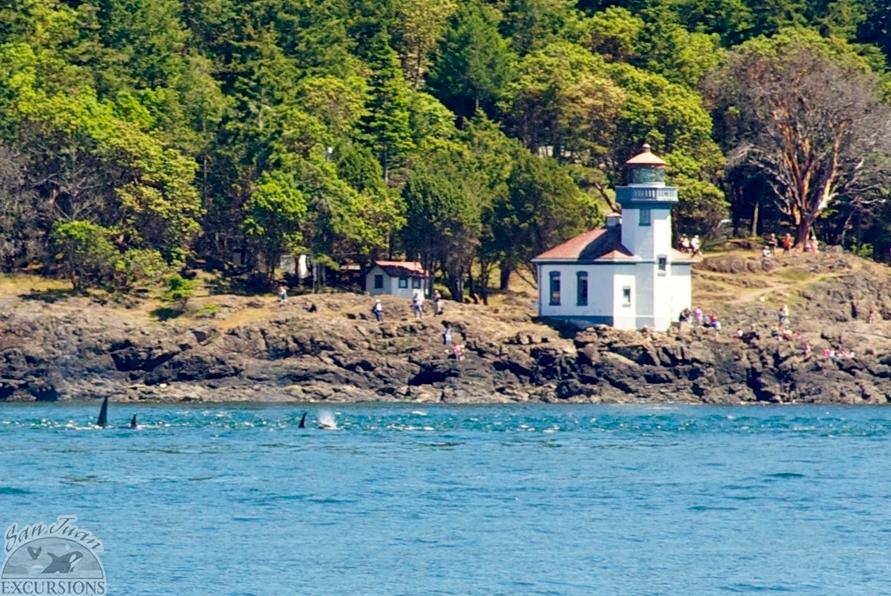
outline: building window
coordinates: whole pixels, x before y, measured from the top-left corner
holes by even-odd
[[[406,277],[400,277],[398,283],[398,287],[402,289],[407,288],[408,288],[408,278]]]
[[[651,210],[647,208],[648,209],[639,209],[639,226],[651,226]]]
[[[632,300],[632,288],[627,286],[622,288],[622,292],[623,306],[627,307],[631,306]]]
[[[560,272],[550,272],[550,305],[560,305]]]
[[[663,274],[667,272],[667,256],[657,256],[657,262],[658,272]]]
[[[588,306],[588,276],[587,272],[577,272],[577,306]]]
[[[412,288],[421,288],[421,279],[416,277],[412,278]]]
[[[384,276],[381,274],[376,274],[374,277],[374,289],[383,289],[384,285]]]

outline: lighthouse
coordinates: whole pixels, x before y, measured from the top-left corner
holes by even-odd
[[[608,215],[604,227],[586,232],[548,250],[533,259],[538,275],[538,314],[542,318],[585,327],[595,324],[606,324],[622,329],[648,328],[665,331],[691,303],[691,257],[672,248],[671,210],[677,202],[677,188],[665,185],[665,162],[651,151],[651,146],[644,144],[641,152],[625,162],[627,184],[614,189],[622,212]]]

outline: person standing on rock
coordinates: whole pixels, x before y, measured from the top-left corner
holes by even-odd
[[[788,306],[784,303],[777,313],[777,322],[780,329],[784,328],[788,320],[789,314]]]
[[[378,322],[383,322],[384,320],[382,305],[380,299],[377,299],[373,307],[372,308],[372,312]]]
[[[792,236],[787,231],[782,240],[782,244],[784,252],[784,254],[788,254],[793,246],[793,241]]]
[[[438,316],[442,314],[441,305],[442,296],[439,290],[434,290],[433,296],[432,298],[434,315]]]
[[[282,307],[287,303],[287,287],[283,284],[278,285],[278,293],[277,291],[279,302],[279,306]]]
[[[412,311],[414,315],[415,319],[420,320],[422,317],[422,303],[423,299],[419,291],[413,294],[412,301]]]
[[[447,322],[443,322],[444,327],[443,336],[443,345],[449,346],[452,342],[452,325]]]

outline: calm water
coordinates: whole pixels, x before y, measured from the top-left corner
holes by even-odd
[[[96,404],[0,405],[0,526],[46,521],[70,512],[105,542],[104,561],[112,594],[702,594],[772,592],[827,594],[891,594],[891,409],[815,407],[762,408],[555,406],[430,407],[356,406],[309,408],[308,429],[296,428],[304,408],[289,406],[111,406],[110,420],[123,426],[135,412],[144,426],[138,431],[90,428]],[[330,412],[340,430],[323,432],[313,426]]]

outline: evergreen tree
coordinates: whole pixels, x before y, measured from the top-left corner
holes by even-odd
[[[501,97],[504,87],[511,78],[514,64],[516,59],[509,47],[509,42],[498,32],[499,14],[494,8],[483,6],[475,1],[470,1],[461,7],[452,17],[438,51],[438,56],[432,67],[428,77],[428,84],[436,97],[459,116],[469,117],[481,109],[490,115],[494,113],[495,102]]]
[[[398,165],[413,146],[409,122],[409,90],[405,82],[396,53],[390,46],[388,36],[382,32],[375,35],[370,44],[369,65],[371,69],[368,98],[366,105],[367,115],[362,119],[361,127],[370,145],[376,153],[383,169],[385,179],[389,180],[391,170]]]

